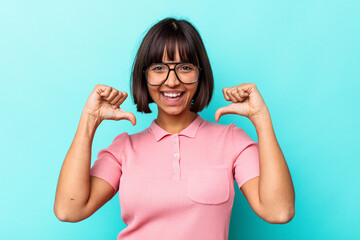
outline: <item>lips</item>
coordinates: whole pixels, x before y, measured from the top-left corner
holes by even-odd
[[[185,91],[171,90],[167,90],[163,91],[159,91],[162,93],[174,93],[172,94],[184,93]]]
[[[176,105],[182,102],[183,98],[185,92],[161,92],[161,95],[163,99],[165,102],[166,103],[170,105]]]

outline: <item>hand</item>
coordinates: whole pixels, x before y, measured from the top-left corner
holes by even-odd
[[[133,113],[128,112],[121,110],[120,106],[124,101],[127,97],[127,93],[118,91],[114,88],[105,85],[101,85],[97,84],[93,91],[88,98],[84,108],[83,113],[88,114],[96,118],[100,122],[106,119],[115,120],[117,121],[123,119],[129,120],[135,127],[136,119]]]
[[[223,91],[224,96],[227,101],[233,101],[230,105],[223,107],[219,108],[215,113],[215,120],[218,122],[221,116],[227,114],[235,114],[248,117],[253,123],[255,119],[264,114],[269,114],[268,109],[263,99],[254,83],[244,83],[237,86],[230,88],[224,88]]]

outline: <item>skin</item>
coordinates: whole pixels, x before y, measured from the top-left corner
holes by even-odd
[[[180,82],[176,76],[174,71],[170,71],[167,81],[163,84],[159,86],[153,86],[148,84],[148,90],[151,97],[157,105],[158,109],[158,113],[156,123],[165,130],[171,133],[179,133],[189,125],[196,117],[196,113],[190,112],[190,107],[191,101],[196,92],[198,86],[198,82],[191,84],[184,84]],[[167,103],[163,101],[161,92],[164,91],[173,91],[171,90],[184,92],[184,98],[181,104],[175,106],[166,104]],[[181,62],[178,51],[175,52],[175,56],[174,61],[170,61],[167,56],[165,50],[164,52],[163,62]],[[173,68],[175,64],[171,64],[169,68]]]
[[[127,92],[121,92],[111,87],[104,85],[96,85],[94,89],[88,98],[80,118],[79,124],[73,141],[64,160],[59,177],[56,192],[53,210],[56,216],[60,221],[69,222],[79,222],[89,217],[114,196],[114,188],[103,179],[92,176],[90,176],[91,154],[93,139],[97,128],[103,120],[129,120],[134,125],[137,123],[134,115],[121,109],[120,106],[127,97]]]
[[[229,114],[237,114],[248,118],[255,126],[258,138],[259,150],[260,172],[260,176],[252,179],[243,184],[241,189],[255,213],[267,222],[274,223],[287,223],[294,217],[295,211],[295,193],[290,173],[283,154],[277,141],[272,124],[269,111],[259,91],[254,83],[244,83],[237,86],[223,89],[224,100],[231,101],[230,105],[218,109],[215,113],[215,120],[218,121],[222,115]]]

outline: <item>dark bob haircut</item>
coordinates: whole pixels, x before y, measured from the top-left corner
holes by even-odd
[[[197,113],[201,111],[208,106],[211,100],[214,86],[213,74],[207,54],[202,40],[198,32],[195,27],[185,20],[177,20],[173,18],[165,18],[151,27],[145,36],[140,46],[133,64],[130,86],[135,104],[137,104],[137,112],[152,113],[148,104],[154,102],[148,91],[147,84],[143,70],[147,66],[153,63],[157,63],[162,62],[165,48],[168,57],[172,62],[175,56],[176,48],[178,48],[181,61],[189,62],[203,69],[200,73],[198,87],[191,103],[190,111]]]

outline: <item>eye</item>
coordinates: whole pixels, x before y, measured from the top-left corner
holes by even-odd
[[[150,66],[149,70],[155,72],[161,72],[166,70],[166,67],[162,64],[154,64]]]
[[[179,66],[179,70],[184,72],[188,72],[194,70],[195,66],[194,68],[194,65],[190,64],[182,64]]]
[[[184,70],[191,70],[192,68],[188,66],[186,66],[186,65],[181,68]]]

